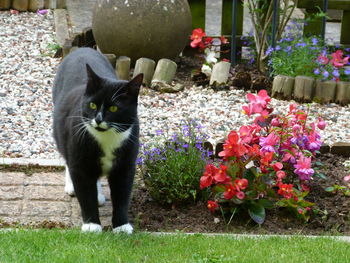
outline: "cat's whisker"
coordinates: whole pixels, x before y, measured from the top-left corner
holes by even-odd
[[[118,93],[121,89],[122,88],[118,88],[118,89],[114,94],[111,99],[112,103],[113,102],[119,97],[124,93],[119,93],[118,95]]]

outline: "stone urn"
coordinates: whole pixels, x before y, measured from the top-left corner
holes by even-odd
[[[173,59],[181,53],[186,44],[191,33],[192,23],[190,9],[187,0],[97,0],[93,15],[92,25],[94,38],[100,50],[104,53],[111,53],[117,56],[127,56],[131,58],[133,63],[140,57],[146,57],[156,61],[162,58],[166,58]]]

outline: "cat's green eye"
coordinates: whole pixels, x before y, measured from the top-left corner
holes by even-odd
[[[110,106],[109,109],[110,112],[116,112],[118,110],[117,106]]]
[[[96,110],[97,109],[97,105],[95,103],[91,102],[90,103],[89,105],[92,110]]]

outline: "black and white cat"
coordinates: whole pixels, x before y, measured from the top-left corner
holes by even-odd
[[[102,229],[99,217],[98,204],[102,205],[105,201],[99,181],[100,176],[107,176],[110,188],[113,207],[112,223],[114,232],[125,232],[131,234],[133,229],[128,220],[128,210],[135,170],[135,161],[138,153],[139,143],[139,127],[137,113],[138,96],[143,77],[142,73],[130,81],[118,80],[113,68],[105,56],[91,48],[80,48],[65,57],[58,69],[53,88],[53,98],[54,108],[53,125],[54,137],[58,150],[66,162],[66,183],[65,190],[68,194],[77,196],[81,209],[83,221],[82,231],[100,232]]]

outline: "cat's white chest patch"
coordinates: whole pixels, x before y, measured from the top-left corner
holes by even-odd
[[[115,150],[121,147],[124,141],[128,139],[131,133],[131,128],[121,133],[117,133],[114,129],[110,129],[106,131],[102,132],[97,131],[97,130],[89,125],[86,126],[89,132],[96,140],[99,144],[104,154],[101,158],[102,176],[107,176],[109,172],[113,165],[113,161],[115,158],[114,154]]]

